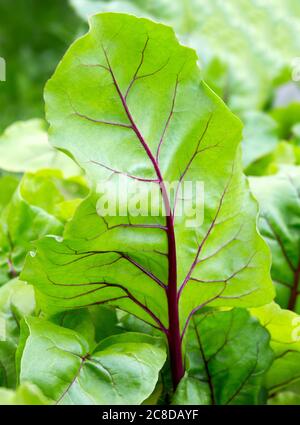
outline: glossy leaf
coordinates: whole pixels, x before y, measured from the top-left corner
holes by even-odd
[[[269,336],[266,330],[243,309],[234,309],[230,311],[212,311],[194,316],[188,336],[186,349],[188,358],[188,374],[179,385],[174,401],[178,404],[216,404],[220,405],[235,404],[259,404],[262,400],[262,385],[264,376],[273,361],[273,353],[269,346]]]
[[[73,331],[36,318],[27,318],[24,322],[22,328],[22,339],[18,349],[17,358],[20,371],[20,382],[31,381],[39,387],[47,397],[57,404],[139,404],[151,394],[155,387],[159,372],[163,365],[166,357],[165,350],[160,340],[145,335],[130,333],[108,338],[102,341],[92,353],[90,353],[88,344],[83,337]]]
[[[271,274],[276,287],[277,295],[276,299],[283,308],[287,308],[300,312],[299,284],[300,268],[300,255],[299,251],[300,235],[300,202],[299,198],[300,184],[300,169],[297,167],[286,167],[278,174],[273,176],[269,176],[250,179],[251,189],[258,200],[260,205],[260,212],[259,227],[262,234],[268,243],[272,252],[273,258]]]

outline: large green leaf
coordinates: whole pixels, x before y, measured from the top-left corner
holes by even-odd
[[[255,0],[228,0],[224,1],[216,0],[122,0],[69,0],[81,16],[85,18],[92,13],[107,11],[129,12],[141,16],[147,16],[171,25],[181,37],[185,43],[196,48],[203,65],[210,67],[211,60],[217,58],[227,65],[227,71],[223,91],[224,98],[234,110],[246,110],[260,108],[269,100],[272,88],[272,81],[286,68],[290,69],[292,60],[299,55],[299,39],[297,35],[300,29],[299,19],[300,13],[299,1],[295,0],[269,0],[265,2],[259,2]],[[290,71],[286,78],[291,79]]]
[[[293,404],[296,399],[299,403],[300,391],[300,316],[290,311],[281,309],[277,304],[271,303],[269,305],[255,309],[251,309],[252,314],[258,318],[263,326],[268,330],[271,336],[271,346],[275,354],[275,359],[271,367],[266,376],[265,384],[268,390],[270,399],[270,403],[277,403],[281,400],[286,404]]]
[[[83,337],[73,331],[36,318],[26,318],[22,327],[22,339],[18,349],[17,358],[20,371],[20,382],[30,381],[37,385],[47,397],[57,404],[139,404],[151,394],[155,387],[160,369],[162,368],[166,357],[165,350],[160,340],[141,334],[129,333],[103,340],[91,354],[88,344]]]
[[[300,312],[299,284],[300,268],[300,253],[299,249],[300,239],[300,167],[285,167],[281,172],[273,176],[259,177],[250,179],[251,188],[258,200],[260,205],[260,213],[259,226],[262,233],[271,248],[273,258],[271,274],[276,286],[277,296],[277,300],[282,307]]]
[[[158,178],[165,182],[179,181],[204,182],[205,191],[204,224],[189,226],[190,216],[175,214],[174,223],[165,228],[165,216],[112,216],[100,217],[97,213],[97,205],[100,195],[95,192],[81,204],[65,232],[64,240],[48,237],[36,243],[36,252],[29,256],[22,278],[34,284],[41,294],[42,307],[47,311],[56,311],[109,301],[162,329],[168,326],[166,287],[168,283],[168,266],[172,254],[167,255],[170,236],[174,226],[178,263],[177,280],[181,325],[183,331],[193,312],[206,304],[238,306],[261,305],[274,297],[269,275],[270,257],[268,249],[256,231],[257,207],[249,192],[241,170],[240,154],[236,154],[241,130],[240,123],[201,80],[194,52],[180,45],[170,28],[128,15],[104,14],[93,17],[91,31],[71,47],[47,86],[46,97],[48,118],[51,123],[51,140],[54,145],[71,153],[85,170],[94,184],[109,178],[116,183],[119,175],[131,182],[136,178],[142,180],[148,192],[156,183]],[[195,197],[193,205],[199,212],[203,207],[201,197]],[[172,270],[171,285],[177,285]],[[175,194],[169,202],[173,211]]]
[[[172,29],[148,20],[120,14],[102,14],[92,18],[90,32],[71,46],[47,86],[45,96],[52,144],[69,153],[86,172],[93,186],[92,194],[80,204],[73,218],[68,224],[62,238],[46,237],[35,243],[36,249],[29,257],[21,277],[36,287],[42,309],[48,314],[81,307],[110,303],[144,320],[165,333],[168,338],[174,388],[183,374],[181,348],[183,337],[193,314],[205,306],[259,306],[273,299],[273,287],[269,276],[270,254],[267,246],[257,232],[256,225],[257,205],[253,199],[242,171],[240,149],[241,123],[203,82],[197,66],[195,52],[179,44]],[[125,211],[106,214],[100,209],[100,203],[114,202],[115,188],[124,208],[124,192],[117,185],[127,183],[131,192]],[[186,182],[192,190],[186,193]],[[157,203],[150,206],[148,199]],[[168,193],[168,184],[174,188]],[[205,204],[202,198],[205,187]],[[153,207],[159,207],[153,214]]]
[[[8,127],[0,137],[0,169],[12,172],[21,172],[36,171],[43,168],[58,169],[62,170],[65,176],[70,176],[79,175],[81,172],[78,166],[69,158],[64,154],[54,149],[48,142],[48,137],[46,124],[43,120],[37,119],[33,119],[25,122],[17,122]]]
[[[194,316],[188,336],[187,346],[188,360],[188,370],[187,375],[181,382],[176,393],[174,402],[180,404],[216,404],[220,405],[235,404],[258,404],[262,401],[262,385],[264,376],[273,361],[273,353],[269,346],[269,336],[267,331],[242,308],[224,312],[212,311]]]

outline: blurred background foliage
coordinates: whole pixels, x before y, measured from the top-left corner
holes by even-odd
[[[75,13],[66,0],[0,0],[0,56],[5,58],[7,66],[7,82],[0,82],[0,102],[1,108],[0,131],[16,120],[22,120],[34,117],[44,117],[44,109],[42,97],[44,84],[53,72],[58,62],[69,45],[80,32],[84,30],[85,24]]]

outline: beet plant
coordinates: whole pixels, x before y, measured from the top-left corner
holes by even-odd
[[[162,372],[166,392],[175,392],[173,402],[193,402],[203,404],[250,404],[262,402],[262,379],[272,361],[268,332],[246,311],[232,307],[259,307],[272,301],[274,292],[270,274],[270,251],[257,230],[257,206],[242,170],[240,145],[242,125],[240,121],[202,80],[195,52],[179,43],[170,27],[128,15],[107,13],[96,15],[91,19],[90,31],[70,47],[45,88],[46,113],[50,126],[50,141],[54,147],[68,154],[85,172],[92,188],[89,196],[83,200],[66,226],[62,237],[46,236],[35,242],[20,278],[34,286],[39,306],[48,319],[75,310],[75,314],[105,304],[130,314],[152,327],[151,336],[134,332],[114,335],[95,346],[75,330],[65,329],[39,318],[26,319],[23,323],[17,357],[21,383],[30,381],[38,385],[49,399],[61,403],[140,403],[148,398],[160,382],[159,375],[165,361],[165,342],[169,361]],[[106,203],[115,201],[113,192],[106,188],[106,182],[115,185],[121,180],[134,190],[136,183],[143,187],[144,202],[157,188],[158,215],[149,208],[141,214],[133,214],[128,207],[125,213],[103,214],[100,205],[105,195]],[[183,189],[187,181],[195,188],[200,181],[203,195],[192,189],[187,196]],[[168,387],[166,375],[171,377],[173,390]],[[49,381],[54,363],[56,378]],[[137,203],[134,210],[141,210],[143,206]],[[34,366],[29,360],[33,358],[38,359]],[[120,191],[116,200],[123,202]],[[137,192],[130,197],[133,204]]]

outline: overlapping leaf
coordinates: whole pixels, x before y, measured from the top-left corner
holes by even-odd
[[[0,179],[0,213],[5,208],[10,201],[17,187],[19,182],[18,178],[10,175],[5,175],[7,176],[2,176]]]
[[[277,296],[277,300],[282,307],[300,312],[300,300],[299,296],[300,290],[299,284],[300,270],[300,197],[300,169],[297,167],[285,167],[278,175],[255,178],[251,178],[250,182],[252,190],[259,202],[260,206],[260,213],[259,226],[262,234],[268,243],[272,251],[273,258],[272,265],[272,277],[276,286]]]
[[[263,326],[268,330],[271,336],[271,346],[275,354],[275,358],[271,367],[266,376],[265,383],[268,391],[270,403],[277,403],[281,401],[285,404],[293,404],[299,400],[300,388],[300,316],[288,310],[284,310],[274,303],[260,308],[251,310],[252,314],[258,318]]]
[[[262,389],[263,379],[273,360],[273,353],[269,346],[269,336],[267,332],[257,321],[252,319],[246,310],[235,309],[225,312],[212,311],[194,316],[188,336],[187,346],[188,366],[187,376],[181,382],[175,395],[174,404],[219,404],[223,405],[232,404],[258,404],[263,402]]]
[[[16,279],[15,279],[0,287],[0,387],[15,388],[17,378],[15,364],[15,355],[20,333],[20,323],[23,316],[29,314],[34,314],[36,305],[35,304],[34,292],[32,287]]]
[[[86,195],[87,189],[84,182],[79,178],[63,179],[62,175],[59,171],[51,170],[32,173],[28,173],[24,175],[18,187],[12,195],[9,184],[8,177],[2,177],[3,184],[8,183],[6,194],[6,200],[7,204],[3,204],[3,208],[1,212],[0,229],[0,284],[2,284],[19,274],[23,265],[25,257],[30,248],[31,242],[45,235],[50,234],[60,235],[63,230],[63,225],[73,214],[82,197]],[[15,183],[11,188],[15,189]]]
[[[17,279],[13,279],[0,288],[0,306],[1,334],[0,339],[5,342],[11,342],[16,346],[18,341],[20,328],[20,322],[23,316],[33,314],[36,307],[33,287]]]
[[[22,335],[22,340],[19,346],[17,356],[20,373],[20,382],[29,381],[38,386],[53,403],[62,404],[139,404],[151,394],[155,387],[160,369],[162,368],[166,358],[165,349],[160,340],[146,335],[130,333],[108,338],[102,341],[93,352],[89,352],[89,346],[83,337],[75,332],[36,318],[28,318],[23,322]]]

